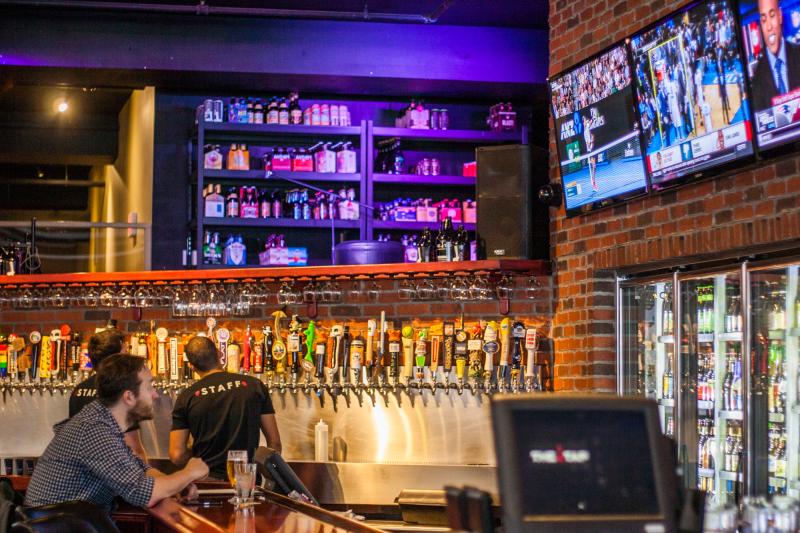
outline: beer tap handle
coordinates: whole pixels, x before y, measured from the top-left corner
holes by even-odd
[[[536,360],[538,344],[537,329],[534,327],[525,330],[525,346],[527,354],[526,367],[525,373],[526,389],[529,393],[533,391],[535,382],[536,382],[534,373],[538,370],[538,366]]]
[[[402,354],[403,356],[402,377],[408,386],[413,376],[413,346],[414,342],[413,338],[414,332],[413,327],[409,326],[403,326],[402,331]]]

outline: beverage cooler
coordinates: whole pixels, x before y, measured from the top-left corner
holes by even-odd
[[[674,438],[686,484],[705,490],[712,501],[722,504],[734,502],[738,495],[786,494],[800,498],[800,406],[798,402],[800,318],[800,298],[798,294],[799,260],[793,263],[740,263],[714,270],[686,270],[660,276],[619,278],[617,296],[618,393],[642,396],[658,401],[663,433]]]

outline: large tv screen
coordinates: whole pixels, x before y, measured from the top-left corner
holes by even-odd
[[[752,157],[754,150],[752,142],[750,115],[734,13],[728,0],[702,2],[691,4],[631,38],[630,42],[635,71],[634,77],[645,148],[645,158],[651,187],[655,190],[705,176],[711,169],[719,170],[732,163]]]
[[[742,34],[747,65],[746,69],[750,84],[757,143],[762,150],[773,149],[798,140],[800,136],[800,39],[800,0],[785,1],[771,0],[740,0],[739,5]]]
[[[608,205],[620,200],[646,192],[647,183],[643,163],[631,82],[631,72],[627,50],[624,45],[620,44],[550,79],[551,104],[555,125],[557,147],[567,214],[572,215]]]

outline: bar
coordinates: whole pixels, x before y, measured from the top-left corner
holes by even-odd
[[[8,531],[344,531],[361,532],[696,531],[800,531],[800,165],[800,4],[794,0],[445,1],[286,2],[9,0],[0,19],[0,185],[0,509],[9,509]]]

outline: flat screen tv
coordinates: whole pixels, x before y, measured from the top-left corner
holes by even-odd
[[[761,151],[795,147],[800,137],[800,0],[740,0],[739,7],[743,44],[746,61],[746,70],[750,87],[757,145]]]
[[[587,212],[647,192],[647,186],[631,82],[631,72],[628,52],[623,42],[549,79],[552,112],[555,124],[556,142],[567,215],[574,215]]]
[[[642,130],[646,165],[652,189],[656,190],[701,178],[753,159],[754,151],[751,130],[751,118],[734,12],[728,0],[692,3],[633,36],[630,40],[639,115]]]

